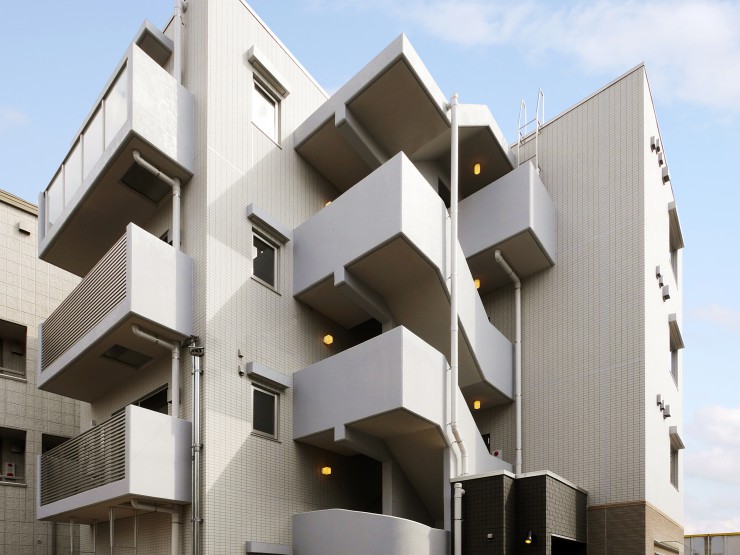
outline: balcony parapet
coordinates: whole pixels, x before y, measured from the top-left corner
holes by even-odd
[[[133,224],[129,224],[125,233],[39,328],[39,347],[38,388],[89,402],[132,377],[149,361],[165,355],[162,349],[133,335],[130,325],[139,324],[166,339],[181,340],[192,333],[192,309],[193,263],[191,258]]]
[[[185,182],[192,176],[194,169],[194,97],[134,42],[129,47],[99,101],[94,108],[50,184],[39,196],[39,258],[81,276],[85,275],[122,233],[129,221],[142,225],[153,216],[163,198],[168,196],[169,188],[133,163],[133,150],[139,150],[143,157],[169,175]]]
[[[527,162],[461,201],[459,208],[459,239],[472,273],[481,282],[481,293],[510,283],[510,279],[493,259],[495,250],[500,250],[519,277],[523,278],[553,266],[556,259],[557,240],[555,207],[545,187],[531,162]]]
[[[67,520],[74,517],[77,522],[107,521],[108,507],[127,503],[134,499],[152,502],[182,504],[190,503],[190,446],[191,426],[189,422],[135,406],[129,405],[120,414],[39,456],[38,465],[36,511],[38,520]]]
[[[293,519],[293,543],[295,550],[303,555],[345,555],[349,553],[360,553],[364,555],[446,555],[449,551],[449,532],[431,527],[406,519],[385,515],[338,509],[332,509],[294,514]]]

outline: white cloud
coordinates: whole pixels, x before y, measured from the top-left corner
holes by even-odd
[[[22,126],[30,122],[30,118],[24,113],[18,110],[0,105],[0,129],[7,129],[13,127]]]
[[[727,307],[716,304],[709,304],[709,305],[691,310],[691,315],[702,320],[708,321],[731,330],[740,330],[740,312]]]
[[[621,72],[641,62],[646,62],[653,87],[659,89],[661,98],[672,98],[692,102],[728,114],[740,115],[740,20],[740,3],[723,0],[657,0],[647,3],[636,0],[603,0],[592,2],[549,3],[542,0],[525,0],[515,3],[493,2],[489,0],[410,0],[403,2],[380,0],[370,3],[357,0],[319,0],[313,4],[324,10],[330,6],[360,10],[379,10],[391,17],[419,27],[442,40],[468,47],[508,44],[520,49],[526,57],[556,55],[566,56],[587,71],[610,73]]]
[[[689,448],[686,453],[686,473],[722,483],[732,483],[740,485],[740,474],[737,470],[737,465],[740,460],[740,408],[729,408],[718,406],[706,406],[697,410],[692,421],[687,426]]]

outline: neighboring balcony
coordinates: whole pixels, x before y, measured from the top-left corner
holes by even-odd
[[[132,324],[137,324],[165,339],[179,341],[192,333],[193,289],[193,264],[191,258],[133,224],[129,224],[121,238],[40,327],[38,388],[79,400],[90,402],[142,372],[150,361],[170,354],[160,346],[137,337],[131,331]]]
[[[194,98],[154,59],[134,42],[118,66],[100,99],[87,118],[58,171],[39,199],[39,258],[83,277],[121,235],[128,223],[146,224],[170,195],[171,188],[134,162],[133,151],[138,150],[142,157],[168,175],[186,182],[194,172]],[[139,35],[148,37],[143,45],[159,44],[160,62],[168,55],[169,39],[157,31],[146,26]]]
[[[191,423],[186,421],[135,406],[128,405],[122,413],[39,456],[37,483],[36,515],[39,520],[69,521],[73,517],[77,523],[109,520],[108,509],[112,506],[130,507],[130,501],[135,500],[171,504],[186,504],[191,502]]]
[[[388,326],[403,325],[445,356],[450,356],[449,325],[450,302],[448,280],[450,274],[449,219],[444,203],[406,155],[400,153],[387,162],[300,226],[294,230],[294,296],[346,328],[351,328],[373,318]],[[467,398],[481,400],[484,406],[509,403],[513,397],[513,345],[490,322],[458,244],[458,303],[460,326],[460,387]]]
[[[495,260],[494,251],[499,250],[520,279],[553,266],[555,262],[557,241],[555,207],[538,173],[530,161],[525,163],[461,201],[459,207],[459,239],[473,276],[480,280],[482,293],[512,282]]]
[[[303,555],[345,555],[351,553],[367,555],[445,555],[449,553],[449,533],[444,530],[432,528],[411,520],[385,515],[337,509],[331,509],[302,513],[298,513],[293,516],[293,545],[296,553]]]

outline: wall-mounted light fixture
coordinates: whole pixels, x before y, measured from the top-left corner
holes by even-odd
[[[475,280],[474,278],[474,282],[476,289],[479,289],[481,285],[481,283],[480,279],[476,278]]]
[[[525,544],[531,544],[534,542],[535,538],[535,537],[532,531],[528,531],[527,535],[524,541]]]
[[[323,343],[328,346],[329,345],[331,345],[334,341],[334,339],[332,335],[330,334],[326,334],[323,338]]]
[[[330,206],[328,205],[332,204],[332,201],[330,200],[326,202],[325,205],[326,206]]]
[[[321,474],[327,476],[332,474],[332,468],[329,466],[325,466],[321,468]]]
[[[474,176],[475,175],[479,175],[481,172],[481,164],[479,163],[475,163],[473,169]]]
[[[474,400],[473,403],[473,407],[475,410],[479,410],[481,407],[481,401],[479,400]]]

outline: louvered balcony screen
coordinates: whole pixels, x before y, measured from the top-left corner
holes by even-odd
[[[42,325],[42,340],[41,367],[43,371],[94,327],[116,306],[126,297],[126,253],[128,247],[125,234],[106,254]]]
[[[123,479],[125,475],[125,447],[126,413],[124,412],[70,440],[48,451],[41,456],[41,506]]]

